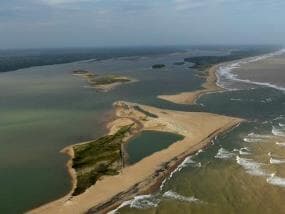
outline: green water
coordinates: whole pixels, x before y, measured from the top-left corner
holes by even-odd
[[[126,161],[130,164],[133,164],[154,153],[163,150],[161,149],[165,149],[175,142],[179,141],[183,139],[183,136],[182,136],[175,134],[166,132],[150,131],[143,131],[143,132],[130,141],[126,146],[126,151],[128,155],[128,160]]]
[[[184,55],[163,55],[155,57],[147,57],[134,59],[128,58],[104,60],[97,62],[81,62],[59,65],[42,66],[24,69],[17,71],[0,74],[0,202],[0,213],[20,213],[58,198],[69,192],[71,185],[65,166],[67,157],[59,152],[66,146],[83,141],[94,139],[106,134],[105,124],[113,115],[112,102],[119,100],[125,100],[161,106],[175,106],[156,99],[157,94],[170,93],[175,93],[179,91],[190,90],[199,87],[202,81],[191,72],[187,65],[173,69],[172,62],[183,59]],[[78,77],[72,76],[71,72],[76,69],[85,69],[101,75],[106,74],[120,74],[134,77],[140,81],[133,84],[127,84],[107,93],[98,93],[93,89],[84,87],[86,83]],[[150,66],[158,61],[171,65],[167,69],[154,72]],[[190,85],[188,79],[192,79]]]
[[[283,92],[267,88],[258,88],[212,94],[204,96],[193,106],[173,104],[156,98],[158,94],[169,94],[197,89],[203,81],[196,76],[197,72],[189,68],[189,64],[174,67],[173,62],[182,61],[189,53],[184,54],[163,55],[147,57],[111,59],[94,62],[84,62],[28,68],[13,72],[0,74],[0,212],[5,213],[20,213],[65,195],[70,190],[70,183],[65,166],[68,157],[59,153],[61,149],[68,145],[100,137],[106,133],[105,124],[113,115],[112,103],[118,99],[152,105],[163,108],[187,111],[204,111],[246,118],[248,122],[219,138],[206,150],[189,158],[183,167],[164,183],[159,191],[119,210],[120,213],[284,213],[285,189],[282,185],[285,177],[285,164],[271,164],[268,152],[272,153],[273,158],[280,160],[285,159],[285,147],[278,143],[285,142],[282,137],[275,139],[271,128],[276,127],[282,132],[282,124],[285,124],[285,96]],[[141,81],[131,84],[127,84],[107,93],[96,93],[93,89],[83,87],[85,82],[71,75],[71,70],[84,69],[100,74],[119,74],[131,76]],[[138,155],[136,148],[129,152],[134,163],[147,155],[169,146],[178,136],[167,137],[165,133],[158,137],[157,133],[148,137],[144,133],[135,140],[134,147],[146,145]],[[153,71],[150,66],[159,63],[167,64],[166,68]],[[240,154],[241,148],[248,147],[249,154]],[[224,151],[224,158],[216,158],[220,151]],[[160,140],[166,136],[168,145]],[[256,173],[264,173],[265,175],[252,175],[252,170]],[[257,143],[245,142],[246,137]],[[238,163],[237,156],[243,159]],[[273,179],[269,177],[274,173]]]

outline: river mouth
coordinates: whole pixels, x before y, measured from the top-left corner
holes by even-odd
[[[146,157],[151,155],[156,152],[160,151],[167,148],[174,143],[183,139],[184,137],[180,135],[172,133],[167,132],[151,131],[142,131],[139,135],[130,140],[125,147],[125,149],[127,153],[127,163],[129,164],[133,164],[141,160]]]
[[[155,58],[119,59],[104,60],[97,62],[80,62],[60,65],[36,67],[0,74],[0,119],[0,181],[2,185],[0,197],[1,201],[0,210],[5,213],[19,213],[53,200],[64,195],[70,191],[70,180],[65,167],[67,157],[58,152],[63,148],[69,145],[96,138],[106,134],[105,123],[111,116],[112,102],[123,99],[129,101],[175,110],[194,111],[204,111],[245,118],[254,121],[251,126],[243,125],[225,139],[217,139],[214,146],[194,157],[192,162],[165,185],[161,193],[164,199],[157,208],[122,210],[121,213],[152,213],[156,212],[169,213],[175,212],[180,213],[186,210],[208,213],[214,209],[218,212],[242,209],[246,211],[253,211],[258,201],[262,201],[264,205],[261,209],[267,211],[271,201],[276,208],[268,211],[279,211],[283,209],[282,204],[285,196],[284,188],[274,184],[282,183],[280,178],[285,177],[283,159],[284,141],[264,144],[252,144],[250,150],[257,157],[246,157],[247,149],[241,150],[244,156],[235,151],[235,156],[226,152],[232,153],[234,149],[240,149],[247,146],[243,139],[252,132],[259,134],[270,133],[274,124],[276,133],[280,133],[285,122],[281,120],[276,124],[273,120],[285,114],[284,109],[285,98],[283,93],[275,89],[261,88],[210,94],[199,99],[197,105],[178,105],[156,99],[157,95],[176,93],[198,89],[203,81],[187,63],[183,65],[171,65],[174,62],[183,60],[188,54],[181,54],[174,57],[169,55],[160,56]],[[91,88],[84,88],[84,83],[71,75],[72,70],[82,68],[104,74],[111,73],[129,75],[141,80],[133,84],[124,85],[106,94],[95,93]],[[251,161],[248,165],[248,160],[242,159],[237,163],[237,154],[241,158],[249,158],[255,161],[270,164],[275,168],[277,173],[272,177],[258,177],[248,174],[246,165],[255,166]],[[162,143],[155,147],[148,145],[146,150],[140,154],[130,157],[134,163],[155,152],[163,149],[175,142],[175,138],[167,145]],[[158,62],[164,63],[168,66],[160,70],[151,70],[151,65]],[[260,123],[267,123],[268,127],[259,127]],[[272,159],[265,153],[271,151],[273,155]],[[150,201],[156,202],[156,198],[149,196]],[[196,203],[195,198],[207,203]],[[239,206],[235,203],[240,200],[244,201]],[[256,197],[253,193],[260,193],[261,197]],[[223,159],[214,157],[231,157]],[[226,199],[230,201],[225,207]],[[147,199],[143,203],[150,204]],[[248,189],[251,193],[243,189]]]

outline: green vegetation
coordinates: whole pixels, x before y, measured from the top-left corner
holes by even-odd
[[[152,65],[153,70],[154,69],[157,69],[165,67],[165,64],[156,64]]]
[[[110,76],[101,76],[103,77],[99,77],[94,79],[90,79],[89,81],[91,85],[103,85],[117,83],[117,82],[122,83],[129,82],[130,80],[126,78],[122,77]]]
[[[71,166],[75,169],[77,177],[77,185],[72,195],[74,196],[78,195],[82,193],[88,188],[94,184],[101,177],[105,175],[114,175],[118,173],[122,166],[122,162],[123,158],[122,156],[121,145],[125,136],[129,131],[132,125],[123,127],[113,135],[108,135],[95,140],[88,143],[73,146],[74,151],[73,166]]]
[[[131,80],[125,77],[115,76],[113,75],[99,76],[91,72],[84,70],[80,70],[80,69],[78,70],[74,70],[73,73],[75,75],[79,75],[87,79],[87,80],[89,84],[90,85],[95,87],[101,85],[107,85],[115,83],[123,83],[131,81]]]
[[[134,109],[146,115],[147,116],[154,118],[158,118],[158,116],[143,109],[139,106],[134,106]]]
[[[267,53],[268,50],[265,50],[257,48],[255,49],[247,49],[243,50],[233,51],[228,55],[216,56],[197,56],[186,58],[184,60],[185,62],[189,62],[194,63],[194,66],[191,67],[202,71],[207,69],[216,64],[217,64],[230,61],[237,60],[248,57],[252,57],[258,55]]]

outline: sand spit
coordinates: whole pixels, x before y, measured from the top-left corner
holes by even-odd
[[[158,98],[168,101],[178,104],[195,104],[198,98],[205,94],[215,92],[224,90],[222,88],[216,85],[217,80],[216,71],[219,68],[220,64],[219,64],[211,67],[208,71],[208,75],[207,75],[205,83],[202,84],[203,89],[198,90],[190,92],[183,92],[178,94],[172,95],[159,95]]]
[[[68,214],[75,213],[105,213],[117,207],[123,202],[141,194],[147,194],[158,188],[165,177],[169,175],[187,156],[207,146],[214,137],[234,127],[244,120],[242,119],[200,112],[184,112],[161,109],[153,107],[120,101],[114,104],[116,111],[117,119],[109,123],[108,128],[112,134],[121,127],[128,124],[135,124],[132,135],[144,130],[150,130],[165,131],[179,134],[185,136],[184,139],[173,144],[166,149],[155,153],[145,158],[133,165],[127,166],[121,170],[120,174],[112,176],[105,176],[81,195],[73,197],[69,194],[55,201],[30,211],[29,213],[64,213]]]

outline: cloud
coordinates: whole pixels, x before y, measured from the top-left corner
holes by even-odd
[[[215,6],[221,4],[229,3],[237,1],[238,0],[173,0],[175,7],[178,10],[187,10],[194,9],[198,8],[207,7]]]
[[[65,4],[75,3],[88,2],[92,2],[92,0],[46,0],[41,0],[43,3],[48,5],[53,6]],[[93,0],[93,1],[97,1],[95,0]]]

